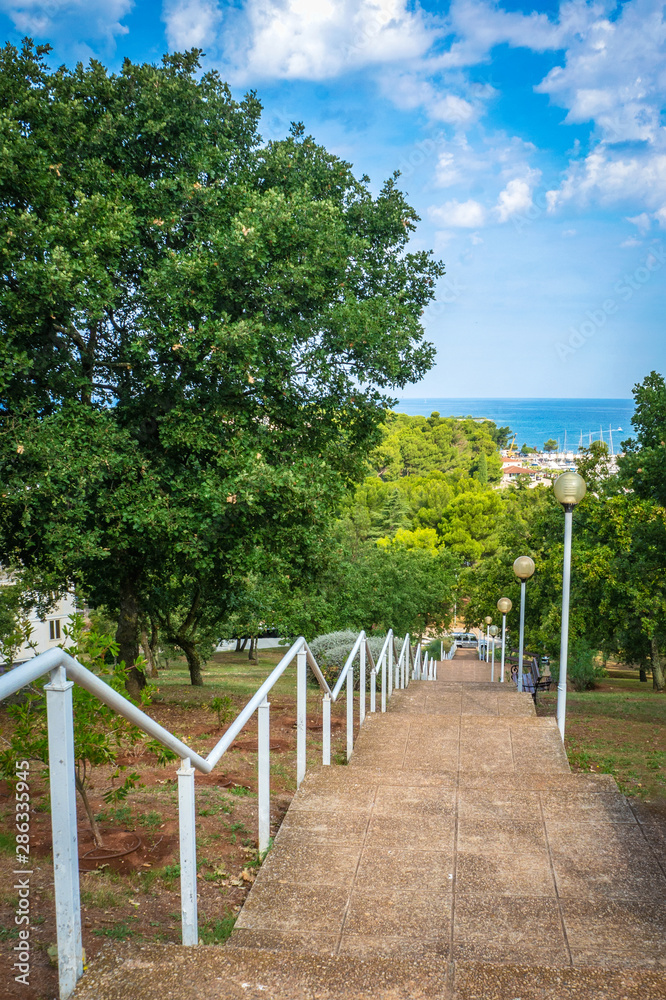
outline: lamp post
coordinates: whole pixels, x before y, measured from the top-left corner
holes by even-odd
[[[563,506],[565,517],[563,570],[561,637],[557,708],[557,724],[563,741],[564,740],[566,709],[566,691],[568,648],[571,560],[573,509],[584,498],[587,488],[584,480],[577,472],[568,472],[559,476],[554,483],[554,492],[557,499]]]
[[[489,659],[489,628],[492,621],[492,617],[488,616],[485,619],[486,627],[487,625],[486,636],[485,661],[487,663]]]
[[[525,597],[526,581],[534,574],[535,568],[534,561],[528,556],[521,556],[514,561],[513,568],[515,575],[521,580],[520,628],[519,643],[518,682],[518,691],[522,693],[523,687],[523,667],[524,633]]]
[[[500,682],[504,682],[505,654],[506,628],[506,615],[512,610],[512,603],[510,599],[503,597],[498,600],[497,605],[498,610],[502,613],[502,642],[501,665],[501,671]]]
[[[494,625],[491,625],[489,630],[492,641],[492,654],[491,677],[491,682],[494,682],[494,671],[495,649],[495,638],[498,632],[498,627]]]

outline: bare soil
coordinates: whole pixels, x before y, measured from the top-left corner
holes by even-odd
[[[78,801],[78,829],[84,950],[89,960],[108,941],[180,942],[180,896],[176,761],[163,766],[138,743],[121,757],[118,762],[140,773],[141,784],[122,804],[108,806],[102,793],[110,787],[112,768],[95,769],[88,793],[102,833],[105,851],[96,850],[83,807]],[[256,717],[250,721],[213,773],[196,777],[199,931],[204,944],[221,943],[229,934],[260,865],[257,849]],[[40,764],[30,768],[30,967],[29,985],[15,982],[12,966],[19,937],[15,919],[18,903],[17,879],[26,874],[15,875],[14,787],[4,780],[0,784],[0,995],[7,1000],[52,1000],[58,993],[54,946],[56,942],[51,832],[48,786]],[[205,755],[224,733],[206,704],[221,688],[193,689],[184,683],[162,687],[148,714]],[[295,790],[296,746],[296,694],[285,692],[271,706],[271,833],[277,831]],[[320,760],[322,723],[317,691],[309,691],[308,763]],[[344,739],[344,703],[333,705],[332,753],[340,755]],[[248,700],[245,691],[232,695],[237,710]],[[0,705],[0,730],[5,733],[9,725],[5,710]],[[227,654],[220,658],[220,674],[231,658]]]

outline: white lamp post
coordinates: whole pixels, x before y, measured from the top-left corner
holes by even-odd
[[[525,599],[526,581],[535,573],[535,565],[533,560],[528,556],[521,556],[514,561],[513,568],[515,574],[521,581],[520,629],[519,642],[518,685],[518,691],[522,693],[523,687],[523,667],[524,633]]]
[[[559,476],[554,483],[554,492],[557,499],[563,506],[565,514],[561,632],[561,640],[557,708],[557,723],[562,739],[564,740],[566,710],[566,693],[568,645],[572,532],[573,511],[575,506],[584,498],[587,488],[584,480],[577,472],[568,472]]]
[[[497,626],[491,625],[489,630],[492,641],[492,654],[491,677],[491,682],[494,682],[494,671],[495,649],[495,638],[498,632]]]
[[[485,663],[489,661],[489,647],[488,643],[489,635],[489,627],[493,619],[489,616],[485,617],[486,628],[487,626],[486,633]]]
[[[502,642],[501,665],[501,671],[500,682],[504,682],[505,654],[506,628],[506,615],[512,610],[512,603],[510,599],[505,597],[498,599],[497,606],[498,610],[502,613]]]

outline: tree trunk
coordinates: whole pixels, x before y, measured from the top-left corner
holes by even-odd
[[[661,652],[658,641],[654,636],[651,641],[651,652],[653,683],[653,690],[661,692],[666,686],[666,682],[664,676],[664,668],[661,656]]]
[[[102,847],[103,843],[100,831],[87,795],[87,792],[78,772],[78,767],[75,773],[75,781],[76,787],[80,795],[88,819],[95,844],[98,847]]]
[[[239,640],[240,644],[239,648],[238,646],[238,651],[244,651],[245,648],[247,643],[247,637],[245,637],[241,640]]]
[[[646,664],[644,660],[639,663],[639,678],[640,682],[647,683],[647,673]]]
[[[128,692],[133,698],[138,699],[141,691],[146,684],[146,678],[143,672],[134,665],[139,652],[139,612],[134,585],[134,580],[126,580],[121,591],[120,611],[116,635],[118,646],[118,658],[125,663],[126,685]]]
[[[237,653],[242,651],[241,641],[242,643],[241,637],[237,637],[236,642],[236,647],[235,652]]]
[[[257,637],[250,637],[250,646],[248,656],[248,660],[253,661],[257,660]]]
[[[140,632],[141,648],[146,661],[146,676],[152,679],[156,679],[158,676],[158,672],[154,662],[153,651],[150,644],[145,627],[142,627]]]
[[[195,644],[189,640],[184,638],[178,638],[175,642],[183,651],[186,657],[190,674],[191,684],[194,686],[204,686],[201,670],[201,665],[199,656]]]

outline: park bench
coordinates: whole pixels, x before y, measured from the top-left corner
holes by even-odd
[[[537,693],[543,690],[549,691],[552,681],[550,676],[543,677],[540,672],[538,660],[537,656],[524,657],[523,664],[523,691],[528,691],[531,695],[536,705]],[[517,687],[518,679],[517,663],[512,666],[511,675]]]

